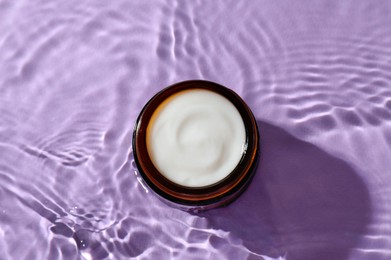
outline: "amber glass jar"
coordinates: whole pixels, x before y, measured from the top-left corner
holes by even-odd
[[[200,80],[192,80],[174,84],[164,89],[152,97],[142,110],[137,120],[133,134],[133,149],[134,159],[139,172],[147,186],[160,198],[165,202],[175,207],[190,211],[195,211],[209,209],[228,204],[236,198],[246,188],[254,173],[258,158],[259,152],[259,135],[256,121],[251,111],[244,101],[233,91],[216,83]],[[214,183],[209,184],[205,186],[196,187],[179,184],[168,178],[158,170],[150,155],[147,144],[147,129],[155,112],[163,102],[174,95],[183,91],[197,89],[207,90],[222,96],[234,105],[243,121],[245,132],[243,148],[237,165],[223,178]]]

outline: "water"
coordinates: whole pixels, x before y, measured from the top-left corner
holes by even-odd
[[[391,259],[391,162],[391,15],[391,4],[387,1],[206,1],[117,1],[113,2],[85,1],[0,1],[0,259],[125,259],[130,257],[149,259]],[[134,122],[142,106],[158,90],[177,81],[197,78],[215,81],[233,89],[247,101],[258,121],[262,140],[262,157],[255,179],[247,191],[233,205],[196,215],[169,208],[144,190],[134,174],[130,144]]]

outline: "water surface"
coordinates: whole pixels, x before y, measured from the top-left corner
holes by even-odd
[[[46,1],[0,0],[0,259],[7,259],[226,259],[391,259],[391,253],[391,47],[391,4],[387,1],[225,1],[110,1]],[[255,179],[245,194],[230,206],[196,215],[169,208],[143,189],[135,177],[130,146],[134,122],[142,107],[152,95],[167,85],[187,79],[204,79],[218,82],[236,91],[252,108],[260,128],[262,155]]]

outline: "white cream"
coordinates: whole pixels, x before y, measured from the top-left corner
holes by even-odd
[[[147,147],[149,155],[155,167],[166,177],[175,183],[190,187],[200,187],[213,184],[225,178],[238,164],[243,154],[246,135],[243,120],[235,106],[223,96],[211,91],[202,89],[193,89],[179,92],[173,95],[163,102],[155,111],[147,127]]]

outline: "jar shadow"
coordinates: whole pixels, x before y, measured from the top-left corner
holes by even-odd
[[[207,218],[212,228],[226,231],[231,233],[233,237],[241,239],[243,245],[255,255],[266,255],[272,257],[284,256],[288,259],[346,259],[364,233],[371,218],[371,206],[369,193],[365,184],[353,168],[346,162],[327,153],[314,145],[296,138],[281,128],[262,121],[258,121],[261,140],[261,154],[258,168],[253,180],[249,187],[238,199],[228,206],[197,214]]]

